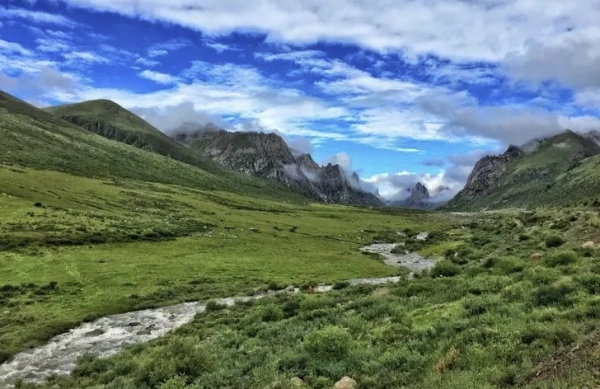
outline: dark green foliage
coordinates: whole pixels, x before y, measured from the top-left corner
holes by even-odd
[[[568,295],[573,292],[574,289],[570,286],[566,285],[543,285],[536,290],[534,294],[534,300],[535,304],[544,306],[553,305],[562,305],[569,304],[570,300]]]
[[[545,239],[545,243],[546,247],[550,248],[554,248],[562,246],[564,243],[564,239],[559,236],[553,235],[554,236],[550,236]]]
[[[460,273],[460,267],[459,267],[450,261],[446,260],[443,260],[436,263],[436,265],[432,268],[431,273],[431,277],[435,278],[440,277],[454,277]]]
[[[334,326],[328,326],[324,328],[310,333],[303,342],[304,349],[314,358],[328,360],[343,360],[349,353],[352,346],[352,338],[348,331],[342,328]]]
[[[206,311],[208,312],[219,311],[225,309],[226,307],[225,305],[218,302],[214,300],[211,300],[206,303]]]
[[[572,251],[563,251],[555,254],[544,259],[544,264],[551,267],[571,265],[577,261],[577,254]]]
[[[340,281],[342,282],[338,282],[333,285],[333,289],[335,290],[339,290],[344,289],[350,286],[350,283],[346,281]]]

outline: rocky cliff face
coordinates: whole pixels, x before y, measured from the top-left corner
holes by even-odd
[[[494,188],[498,180],[506,171],[506,166],[510,161],[520,158],[525,152],[517,146],[511,145],[504,153],[496,156],[486,156],[477,162],[467,180],[465,187],[460,193],[465,199],[469,199]]]
[[[321,168],[312,158],[310,154],[300,153],[291,150],[279,135],[253,132],[230,132],[220,129],[207,131],[204,127],[196,131],[176,132],[172,134],[173,138],[199,151],[205,156],[233,169],[252,175],[279,181],[296,191],[320,202],[354,205],[382,205],[382,201],[375,195],[360,189],[360,181],[355,173],[348,176],[340,166],[330,164]]]

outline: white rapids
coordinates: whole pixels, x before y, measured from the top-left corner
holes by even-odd
[[[191,321],[196,314],[206,312],[206,302],[191,302],[165,307],[130,312],[106,316],[89,323],[85,323],[67,332],[54,337],[45,345],[24,351],[14,356],[10,361],[0,365],[0,388],[10,387],[18,377],[26,382],[39,383],[52,375],[69,375],[74,368],[79,357],[86,354],[93,354],[103,358],[117,353],[127,346],[152,340]],[[435,266],[434,260],[424,258],[415,253],[403,254],[392,254],[392,250],[398,244],[375,244],[361,248],[365,252],[381,254],[386,264],[391,266],[408,268],[412,274]],[[235,297],[215,299],[218,304],[230,306],[239,301],[254,300],[271,294],[282,293],[297,293],[299,288],[289,287],[283,290],[255,296]],[[403,277],[394,277],[352,279],[347,282],[351,285],[396,283]],[[323,293],[333,290],[333,285],[321,285],[312,291]]]

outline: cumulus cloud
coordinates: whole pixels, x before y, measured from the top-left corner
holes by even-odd
[[[15,77],[11,77],[0,73],[0,89],[31,95],[38,96],[35,100],[29,102],[39,106],[45,105],[44,98],[50,95],[54,95],[72,91],[75,87],[76,83],[76,79],[72,76],[61,73],[51,68],[43,68],[36,72],[21,74]]]
[[[13,19],[23,19],[29,22],[51,24],[59,25],[65,27],[75,27],[78,25],[64,16],[58,14],[54,14],[38,11],[34,11],[21,8],[8,8],[0,6],[0,18]]]
[[[178,78],[174,76],[164,73],[154,71],[150,70],[145,70],[139,73],[139,77],[145,78],[159,84],[172,84],[177,82]]]
[[[543,7],[529,0],[498,0],[493,2],[449,0],[412,1],[402,0],[391,2],[387,0],[375,0],[367,2],[350,0],[306,0],[302,1],[276,0],[265,0],[257,4],[253,2],[205,1],[200,7],[195,0],[172,0],[168,1],[146,0],[62,0],[69,5],[102,11],[108,11],[149,20],[159,20],[195,29],[210,35],[226,34],[233,31],[260,32],[266,34],[269,41],[303,44],[312,43],[324,40],[358,44],[365,47],[381,51],[400,49],[414,56],[432,53],[449,58],[495,61],[504,57],[509,52],[523,47],[532,36],[542,36],[548,40],[559,40],[572,27],[584,30],[591,36],[598,38],[597,23],[599,11],[586,0],[546,0]]]
[[[569,39],[559,44],[548,44],[543,42],[533,41],[527,44],[522,52],[510,52],[505,59],[505,68],[513,77],[539,83],[547,81],[555,81],[565,85],[580,88],[600,88],[600,48],[592,42],[586,41],[577,41]]]
[[[303,154],[311,154],[314,150],[314,146],[312,142],[308,138],[301,136],[295,137],[287,141],[288,146],[296,152]]]
[[[343,170],[348,172],[352,172],[352,160],[349,154],[345,152],[341,152],[335,154],[328,158],[327,163],[330,163],[340,165],[340,166]]]
[[[216,125],[220,125],[224,124],[223,120],[217,116],[212,115],[206,112],[196,109],[192,102],[188,101],[176,105],[172,105],[159,108],[155,107],[149,108],[132,108],[132,111],[163,132],[168,132],[185,123],[190,123],[197,124],[199,127],[210,122]]]
[[[568,128],[580,131],[588,131],[600,127],[600,121],[597,117],[587,116],[566,116],[546,109],[527,106],[479,106],[473,98],[463,96],[462,101],[453,96],[445,95],[426,95],[416,100],[416,104],[423,110],[439,118],[441,123],[438,133],[445,133],[458,139],[470,136],[499,141],[504,144],[522,144],[532,139],[553,135]]]

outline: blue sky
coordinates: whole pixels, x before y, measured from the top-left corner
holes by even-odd
[[[400,196],[417,181],[423,181],[434,194],[447,198],[462,187],[475,161],[486,153],[502,151],[510,143],[519,144],[569,128],[579,131],[600,129],[600,33],[600,0],[547,0],[542,3],[529,0],[466,1],[462,0],[318,0],[46,0],[7,0],[0,7],[0,88],[39,106],[102,98],[110,99],[134,111],[165,132],[184,122],[213,122],[232,130],[277,131],[295,146],[311,152],[318,162],[334,161],[356,171],[388,197]]]

